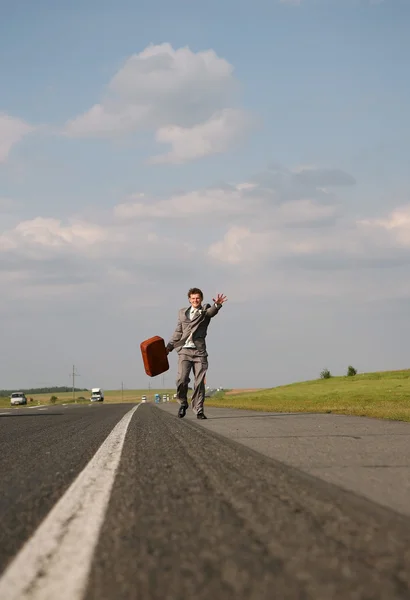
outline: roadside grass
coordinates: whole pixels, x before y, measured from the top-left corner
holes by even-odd
[[[410,421],[410,370],[402,370],[361,374],[350,377],[334,377],[290,384],[274,388],[242,393],[226,394],[217,398],[210,398],[205,401],[207,406],[253,410],[271,412],[296,412],[329,413],[362,416],[393,420]]]
[[[170,397],[170,401],[171,401],[175,392],[174,388],[171,389],[154,389],[124,390],[122,395],[122,390],[116,390],[104,391],[105,398],[104,403],[111,403],[132,402],[139,403],[144,394],[147,398],[148,402],[155,402],[155,394],[159,394],[162,403],[162,395],[167,393]]]
[[[77,403],[78,404],[86,404],[90,403],[91,392],[76,391],[74,401],[72,392],[37,394],[26,394],[28,403],[24,407],[44,405],[48,406]],[[112,390],[104,391],[104,404],[117,403],[140,403],[142,395],[146,395],[149,402],[154,402],[156,393],[160,394],[162,402],[162,394],[169,394],[171,400],[175,391],[174,389],[128,390]],[[10,408],[10,398],[0,398],[0,408]],[[50,400],[53,395],[57,396],[57,400],[53,402]],[[33,398],[33,402],[29,402],[29,398]]]

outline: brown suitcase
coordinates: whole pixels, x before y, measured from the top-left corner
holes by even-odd
[[[154,377],[168,370],[169,370],[169,365],[164,339],[159,336],[155,336],[142,342],[140,345],[145,371],[148,376]]]

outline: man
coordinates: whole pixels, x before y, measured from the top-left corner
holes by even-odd
[[[206,419],[204,412],[205,386],[205,379],[208,366],[208,357],[205,340],[209,323],[212,318],[217,315],[223,304],[228,299],[222,294],[218,294],[213,306],[206,304],[202,305],[203,299],[203,292],[198,288],[191,288],[188,292],[190,307],[179,309],[177,326],[173,335],[166,347],[167,354],[177,348],[178,356],[177,399],[181,402],[177,417],[182,418],[186,415],[188,404],[187,396],[188,392],[189,376],[192,368],[194,375],[194,388],[191,403],[192,408],[198,419]]]

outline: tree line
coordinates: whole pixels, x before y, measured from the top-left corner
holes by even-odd
[[[9,396],[14,392],[22,392],[27,395],[29,394],[33,395],[36,394],[57,393],[72,392],[73,388],[67,386],[56,386],[52,387],[32,388],[17,388],[10,390],[0,390],[0,396],[5,397]],[[75,393],[76,392],[83,391],[90,391],[86,388],[74,388]]]

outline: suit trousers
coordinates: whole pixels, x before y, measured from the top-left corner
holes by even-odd
[[[182,348],[179,354],[178,364],[177,397],[182,405],[188,406],[188,402],[187,398],[188,392],[188,387],[190,380],[190,373],[193,369],[194,377],[194,388],[191,400],[191,406],[195,414],[203,411],[205,396],[205,378],[208,367],[208,360],[206,355],[200,355],[196,349]]]

